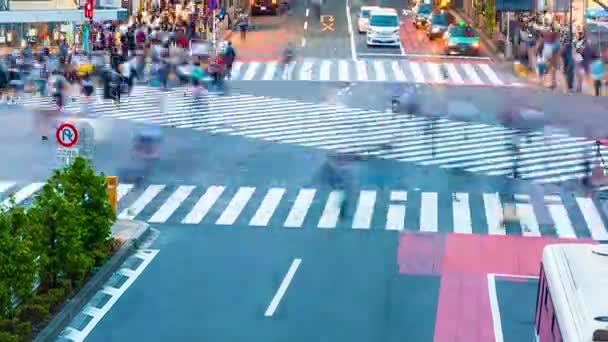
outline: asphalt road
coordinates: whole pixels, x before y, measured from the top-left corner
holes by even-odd
[[[543,244],[556,241],[488,239],[499,252],[520,252],[525,259],[510,256],[511,261],[503,262],[484,247],[482,239],[474,236],[446,236],[414,235],[383,232],[373,234],[305,230],[250,229],[238,226],[226,227],[203,226],[187,227],[166,224],[156,226],[160,233],[156,241],[143,252],[145,257],[140,262],[129,260],[93,299],[82,317],[72,322],[71,327],[84,326],[86,342],[135,340],[162,341],[173,339],[188,341],[206,340],[237,341],[248,340],[285,341],[417,341],[442,340],[457,334],[468,341],[492,341],[497,331],[494,312],[500,313],[500,331],[504,341],[514,342],[531,337],[537,284],[534,275]],[[492,275],[499,269],[512,271],[515,278]],[[468,247],[466,255],[455,252]]]
[[[324,175],[324,166],[328,157],[327,151],[286,144],[280,144],[243,137],[230,136],[186,129],[163,128],[162,158],[148,177],[148,183],[173,184],[207,184],[263,186],[319,187],[327,186],[327,180]],[[527,184],[498,177],[487,177],[466,173],[456,170],[427,168],[397,161],[369,159],[355,164],[354,174],[362,186],[375,187],[399,187],[414,188],[432,191],[487,191],[499,189],[510,189],[515,192]],[[54,130],[50,130],[51,137],[49,141],[41,141],[34,119],[38,117],[26,111],[10,109],[0,116],[1,128],[4,132],[0,151],[4,157],[4,167],[0,169],[0,179],[15,181],[39,181],[49,176],[53,169],[60,166],[56,159],[57,144],[52,137]],[[94,162],[97,169],[109,175],[128,176],[139,166],[133,160],[130,149],[134,133],[143,128],[143,124],[127,121],[116,121],[105,119],[89,119],[95,130],[95,146]]]
[[[309,58],[324,58],[348,59],[352,58],[350,37],[348,27],[348,18],[346,14],[346,5],[344,0],[330,1],[326,1],[322,7],[320,13],[312,6],[310,0],[300,0],[296,2],[294,16],[299,17],[304,17],[305,24],[304,39],[304,44],[300,44],[298,53],[300,57]]]
[[[427,245],[420,240],[408,245],[407,235],[388,230],[377,217],[390,215],[379,211],[388,201],[380,191],[378,197],[378,214],[371,220],[372,228],[361,230],[349,229],[350,218],[330,230],[321,229],[306,215],[300,228],[286,228],[278,220],[287,215],[285,208],[264,226],[254,228],[246,223],[255,210],[253,206],[243,208],[243,218],[237,218],[241,209],[229,209],[243,202],[230,197],[247,186],[260,189],[286,187],[290,197],[293,189],[310,188],[325,193],[329,185],[321,172],[327,157],[326,151],[241,137],[184,129],[164,128],[163,158],[143,188],[126,195],[127,204],[120,207],[121,214],[135,209],[134,217],[151,222],[161,233],[151,248],[159,252],[114,305],[101,311],[104,315],[88,336],[87,341],[111,341],[134,340],[162,341],[176,337],[180,340],[240,341],[244,339],[280,341],[340,340],[361,341],[425,341],[433,339],[440,332],[452,334],[448,317],[464,317],[462,313],[441,308],[440,302],[454,303],[453,299],[488,291],[463,285],[452,293],[436,271],[417,272],[410,267],[436,270],[442,243]],[[368,189],[408,190],[407,207],[403,206],[404,231],[421,231],[425,224],[435,225],[440,233],[458,230],[456,213],[460,199],[452,196],[453,191],[469,193],[471,197],[473,234],[456,234],[474,238],[487,235],[493,212],[483,212],[482,192],[531,192],[530,183],[392,161],[372,159],[358,164],[352,173]],[[41,142],[28,112],[18,108],[4,110],[0,119],[4,140],[0,150],[5,158],[0,177],[6,181],[41,180],[57,165],[54,159],[56,145],[52,142]],[[345,84],[284,82],[244,83],[235,84],[234,91],[286,97],[297,96],[308,101],[342,101],[350,104],[380,108],[385,98],[368,94],[385,94],[387,90],[383,84],[357,85],[339,95]],[[117,174],[133,166],[128,151],[131,135],[139,126],[132,122],[96,119],[91,121],[96,130],[95,166],[108,174]],[[211,209],[204,221],[194,224],[154,222],[177,186],[196,186],[184,207],[177,208],[174,216],[182,219],[205,186],[226,186],[228,194]],[[501,282],[496,285],[506,299],[498,303],[506,313],[502,321],[507,341],[517,341],[527,336],[521,322],[530,322],[534,283],[527,286],[525,302],[520,303],[521,310],[512,310],[504,304],[519,289]],[[470,341],[481,340],[477,322],[487,323],[488,316],[482,309],[475,311],[475,327],[464,328]],[[152,183],[167,187],[152,203],[136,204]],[[575,236],[589,237],[590,232],[580,212],[571,217]],[[445,91],[450,96],[471,95],[483,89],[455,87],[427,91]],[[541,235],[558,236],[552,222],[539,220]],[[438,192],[434,211],[421,211],[419,206],[433,196],[431,192]],[[521,236],[524,224],[512,223],[501,234]],[[321,214],[325,202],[316,199],[311,205],[316,217]],[[483,94],[486,111],[496,104],[486,99],[492,89]],[[449,234],[425,234],[423,238],[453,236]],[[463,274],[459,281],[463,284],[471,284]],[[405,260],[410,250],[416,255],[409,261]],[[566,216],[577,210],[568,205]],[[257,201],[262,194],[255,193],[252,201]],[[429,98],[436,99],[438,94],[429,93]],[[221,218],[230,214],[235,220]]]
[[[421,115],[442,117],[474,122],[498,123],[498,115],[510,108],[528,108],[543,111],[546,124],[567,129],[574,135],[596,138],[608,137],[608,127],[603,124],[602,116],[608,103],[608,99],[604,97],[592,97],[584,95],[568,95],[542,88],[523,85],[519,87],[493,87],[442,85],[418,85],[419,98],[422,109]],[[384,111],[390,109],[392,95],[406,85],[402,83],[380,82],[292,82],[278,82],[279,86],[262,82],[240,83],[238,87],[239,91],[261,96],[269,95],[297,100],[312,101],[316,99],[327,102],[343,104],[347,106]],[[477,110],[458,111],[449,109],[450,103],[467,103]],[[537,126],[536,122],[531,122],[530,127]],[[526,126],[525,120],[521,125]]]
[[[420,332],[420,317],[433,317],[433,300],[428,301],[423,307],[414,306],[420,300],[416,298],[403,299],[400,292],[413,284],[403,284],[399,277],[397,263],[397,234],[360,235],[356,234],[326,234],[322,232],[299,231],[281,232],[273,230],[249,230],[242,227],[232,227],[228,230],[202,226],[193,228],[174,226],[160,226],[160,237],[151,248],[160,249],[159,254],[137,281],[92,332],[87,341],[106,341],[129,340],[164,341],[172,339],[187,341],[203,340],[226,341],[259,340],[272,341],[343,341],[396,341],[406,337],[431,337],[433,332],[431,322],[424,323],[427,332]],[[289,279],[284,291],[279,290],[285,278]]]
[[[349,6],[351,19],[351,31],[353,38],[355,51],[358,58],[402,58],[406,56],[407,46],[406,48],[404,32],[401,33],[402,39],[402,43],[400,47],[375,47],[377,46],[368,47],[366,43],[366,37],[365,33],[359,33],[357,22],[360,6],[376,6],[392,8],[396,9],[399,14],[402,22],[406,18],[403,14],[403,10],[407,8],[407,1],[383,0],[357,0],[353,1],[349,0],[348,4]]]

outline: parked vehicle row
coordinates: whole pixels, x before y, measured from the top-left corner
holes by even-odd
[[[366,42],[367,46],[384,46],[401,47],[400,28],[400,18],[398,12],[392,8],[386,8],[375,6],[362,6],[358,15],[358,30],[360,34],[366,33]]]
[[[418,29],[424,29],[429,40],[442,39],[444,44],[444,53],[448,55],[456,54],[461,55],[479,55],[479,36],[475,30],[470,26],[465,24],[464,22],[454,23],[454,18],[446,11],[438,9],[433,9],[431,4],[419,3],[413,9],[413,25]]]

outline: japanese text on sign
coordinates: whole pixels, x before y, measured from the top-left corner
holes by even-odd
[[[57,148],[57,161],[63,164],[68,164],[74,161],[77,156],[78,158],[79,154],[79,149],[77,148],[66,148],[61,147]]]

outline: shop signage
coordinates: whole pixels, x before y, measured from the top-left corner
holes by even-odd
[[[98,5],[105,8],[121,8],[122,6],[122,1],[120,0],[98,0]]]

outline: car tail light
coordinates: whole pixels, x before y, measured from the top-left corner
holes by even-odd
[[[472,44],[473,48],[479,48],[479,42],[476,42]]]

